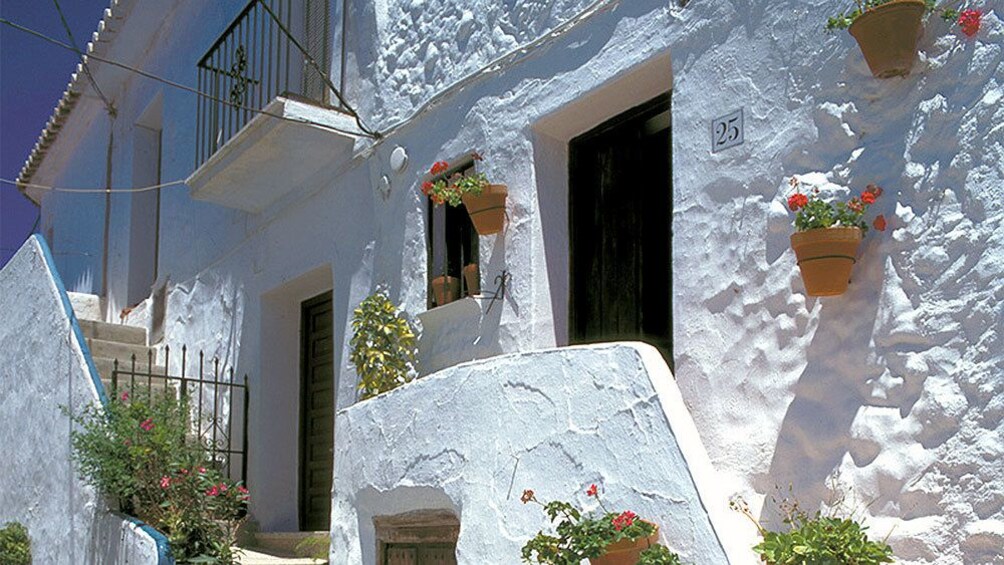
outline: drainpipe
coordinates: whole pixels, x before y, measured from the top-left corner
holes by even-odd
[[[110,214],[112,179],[113,142],[114,138],[114,114],[109,111],[109,135],[106,156],[105,189],[104,223],[103,230],[102,278],[101,296],[105,301],[103,316],[105,321],[109,320],[109,311],[110,303],[108,290],[109,286],[108,282],[110,223]]]

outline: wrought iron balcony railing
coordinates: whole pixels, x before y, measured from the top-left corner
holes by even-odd
[[[207,160],[263,108],[278,95],[293,95],[326,105],[331,95],[328,78],[320,75],[321,69],[330,69],[328,10],[328,0],[251,0],[198,63],[198,90],[210,96],[198,98],[197,119],[196,169]],[[307,54],[315,61],[308,65]]]

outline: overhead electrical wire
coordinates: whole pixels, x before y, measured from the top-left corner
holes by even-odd
[[[185,180],[178,180],[149,186],[133,188],[80,188],[58,187],[33,183],[28,183],[20,182],[3,178],[0,178],[0,183],[5,183],[18,186],[56,192],[73,193],[137,193],[150,191],[166,187],[185,184]]]
[[[379,134],[363,131],[352,131],[321,123],[310,120],[290,117],[235,103],[229,101],[148,72],[110,59],[91,54],[86,54],[74,47],[63,42],[4,18],[0,18],[0,23],[4,24],[63,48],[77,53],[87,59],[93,59],[140,75],[189,92],[205,98],[228,106],[290,122],[313,126],[322,129],[352,136],[379,139]]]

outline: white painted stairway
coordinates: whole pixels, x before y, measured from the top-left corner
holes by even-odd
[[[90,320],[79,320],[80,326],[101,379],[107,391],[112,390],[112,373],[115,361],[119,363],[119,370],[132,372],[133,368],[132,359],[135,354],[135,372],[139,375],[145,375],[149,372],[155,375],[165,375],[165,368],[157,364],[157,355],[154,349],[147,346],[147,329],[137,327]],[[120,390],[129,386],[129,375],[120,374],[118,376],[118,386]],[[136,385],[146,385],[146,379],[142,376],[137,376]],[[156,387],[163,387],[162,381],[151,383]]]

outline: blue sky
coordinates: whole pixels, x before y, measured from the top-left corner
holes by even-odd
[[[79,59],[75,54],[4,25],[0,25],[0,178],[15,179],[37,138],[60,98]],[[38,209],[12,186],[0,183],[0,266],[4,265],[25,240],[38,216]],[[68,43],[67,36],[52,0],[0,0],[0,16]],[[79,46],[83,47],[90,38],[109,3],[108,0],[61,0],[60,4]]]

